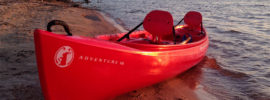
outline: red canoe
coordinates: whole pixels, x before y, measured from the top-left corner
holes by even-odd
[[[178,44],[182,41],[176,38],[170,41],[171,37],[169,35],[166,39],[165,35],[161,35],[161,40],[154,41],[152,34],[146,31],[137,31],[130,34],[129,39],[124,39],[120,42],[115,41],[127,33],[121,33],[113,35],[102,35],[95,38],[62,35],[53,33],[48,31],[38,29],[34,32],[36,55],[40,80],[44,96],[46,100],[98,100],[111,99],[121,94],[140,88],[151,85],[174,76],[187,70],[201,61],[207,52],[208,44],[208,37],[205,30],[203,29],[204,36],[202,38],[186,44]],[[175,37],[180,36],[181,32],[185,30],[188,26],[186,25],[176,26]],[[158,42],[160,44],[154,44]]]

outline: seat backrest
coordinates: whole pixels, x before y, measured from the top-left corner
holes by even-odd
[[[202,17],[201,13],[200,13],[196,11],[191,11],[187,13],[184,17],[184,21],[189,27],[196,28],[200,27],[200,26],[202,22]]]
[[[167,34],[171,34],[172,36],[173,28],[173,18],[171,14],[169,12],[165,11],[158,10],[154,10],[147,14],[143,22],[143,25],[144,29],[153,35],[153,38],[157,38],[155,37],[157,36],[159,40],[164,36],[169,35]]]

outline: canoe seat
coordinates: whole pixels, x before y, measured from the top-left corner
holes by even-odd
[[[202,17],[201,13],[200,13],[196,11],[191,11],[189,12],[185,15],[183,19],[185,23],[184,27],[178,28],[176,26],[176,33],[178,36],[179,34],[182,39],[183,42],[184,38],[191,37],[191,40],[188,42],[193,42],[198,41],[203,38],[204,35],[202,33]]]
[[[168,12],[166,11],[154,10],[147,14],[145,18],[144,17],[143,25],[144,29],[150,33],[151,35],[152,33],[152,42],[155,43],[160,44],[162,42],[163,38],[169,35],[173,36],[173,19],[172,15]]]

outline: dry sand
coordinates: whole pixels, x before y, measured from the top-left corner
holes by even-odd
[[[46,29],[46,25],[50,20],[57,19],[65,21],[70,25],[71,31],[74,35],[89,36],[93,36],[99,34],[107,34],[120,32],[118,28],[113,27],[113,25],[104,19],[101,14],[96,11],[82,8],[72,7],[72,4],[57,2],[52,3],[35,1],[29,2],[25,2],[13,0],[0,0],[0,100],[7,100],[43,100],[43,96],[41,91],[35,57],[33,38],[33,32],[35,28]],[[201,74],[201,69],[205,64],[199,64],[198,66],[174,78],[142,89],[136,90],[118,97],[117,96],[116,100],[181,100],[196,100],[197,98],[194,91],[199,81]],[[57,27],[53,29],[55,32],[59,32],[63,31],[61,27]],[[204,61],[201,63],[208,63]]]

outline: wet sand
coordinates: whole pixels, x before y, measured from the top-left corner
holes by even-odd
[[[87,9],[83,8],[73,7],[73,4],[69,4],[58,2],[49,3],[36,1],[32,2],[24,2],[8,0],[2,0],[0,3],[0,99],[3,100],[9,99],[16,100],[43,100],[43,97],[40,86],[35,58],[35,54],[33,38],[33,31],[37,28],[45,30],[47,23],[51,20],[56,19],[66,21],[70,25],[71,31],[74,35],[87,36],[94,36],[98,34],[108,34],[120,32],[120,30],[106,20],[104,18],[101,14],[94,10]],[[196,100],[198,98],[195,92],[199,83],[202,72],[202,68],[206,65],[211,66],[213,62],[206,57],[201,63],[190,70],[176,77],[151,86],[147,87],[127,93],[115,98],[117,100],[127,100],[125,99],[134,100]],[[59,33],[63,33],[62,27],[54,27],[52,31]],[[205,64],[210,62],[211,64]]]

